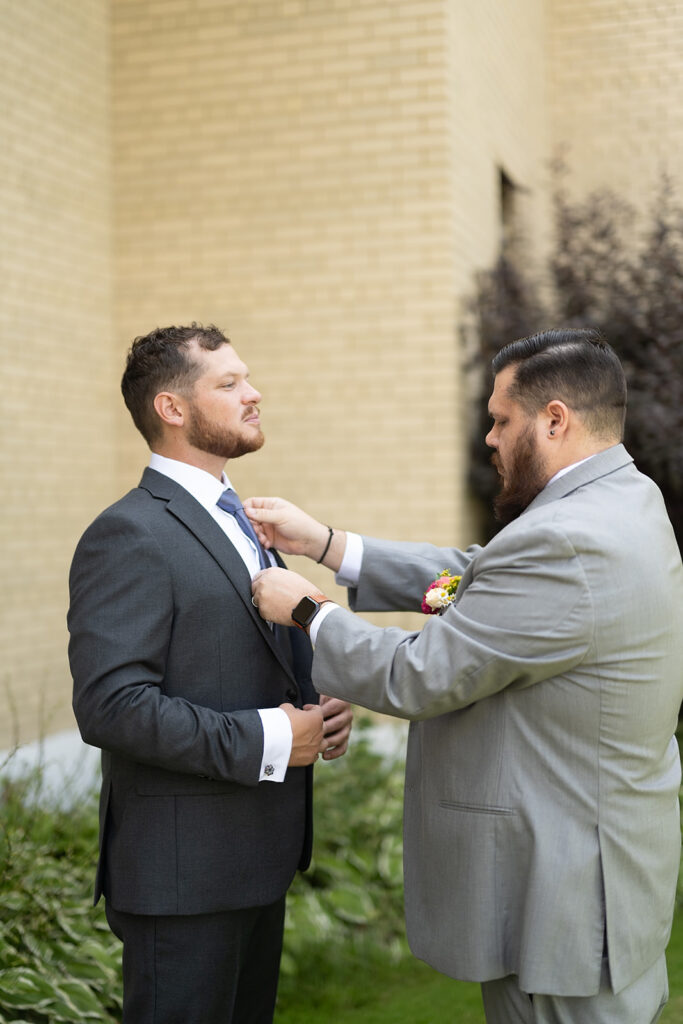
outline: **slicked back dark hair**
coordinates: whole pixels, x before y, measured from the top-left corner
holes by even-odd
[[[230,344],[229,339],[214,325],[204,327],[193,322],[190,326],[157,328],[145,336],[136,337],[129,351],[121,385],[124,400],[136,426],[150,446],[161,434],[161,423],[153,405],[154,399],[160,391],[173,390],[188,393],[202,373],[202,366],[190,353],[190,347],[193,341],[202,349],[212,352],[224,344]]]
[[[588,328],[567,328],[544,331],[512,342],[502,348],[492,360],[492,369],[496,375],[508,366],[514,366],[516,372],[507,393],[531,415],[535,415],[554,399],[563,401],[568,407],[579,414],[591,434],[609,440],[622,439],[626,409],[627,388],[623,368],[615,352],[598,331]]]

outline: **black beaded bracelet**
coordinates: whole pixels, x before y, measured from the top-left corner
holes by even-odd
[[[318,559],[316,564],[321,564],[328,552],[333,536],[334,532],[332,527],[328,526],[329,535],[323,552],[320,558]]]

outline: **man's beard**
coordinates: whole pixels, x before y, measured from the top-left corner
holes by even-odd
[[[506,525],[518,517],[541,491],[547,481],[547,473],[540,455],[532,425],[519,438],[511,454],[510,464],[507,468],[505,477],[501,477],[501,488],[493,503],[494,512],[497,519]],[[497,452],[493,453],[491,461],[500,472],[501,463]]]
[[[194,447],[204,452],[229,460],[257,450],[261,448],[265,439],[262,431],[253,429],[248,436],[233,431],[220,424],[210,421],[193,401],[190,405],[191,418],[187,428],[186,437],[188,442]],[[247,414],[252,410],[246,410]]]

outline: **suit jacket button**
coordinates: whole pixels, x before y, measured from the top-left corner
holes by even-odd
[[[292,689],[288,689],[286,693],[286,698],[288,702],[293,703],[296,701],[298,695],[296,690]]]
[[[264,767],[264,774],[269,777],[273,775],[274,773],[274,766],[271,764],[269,764]]]

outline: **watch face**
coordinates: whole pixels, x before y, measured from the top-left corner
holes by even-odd
[[[292,611],[292,618],[294,622],[304,628],[308,625],[319,608],[319,604],[310,597],[305,596]]]

